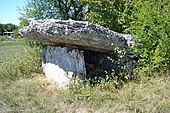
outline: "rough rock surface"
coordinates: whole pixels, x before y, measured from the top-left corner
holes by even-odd
[[[46,77],[51,80],[55,81],[58,86],[61,87],[65,87],[68,83],[69,85],[70,80],[74,78],[75,77],[80,77],[81,79],[85,79],[86,77],[86,70],[85,66],[84,57],[81,51],[79,51],[79,50],[66,47],[62,47],[46,46],[43,50],[43,63],[42,67]]]
[[[122,34],[123,36],[127,41],[128,46],[130,46],[134,47],[135,43],[134,40],[136,37],[137,36],[133,36],[129,34]]]
[[[90,23],[86,21],[63,20],[59,20],[49,19],[47,20],[42,20],[32,21],[29,26],[24,27],[21,29],[19,31],[22,36],[50,44],[51,45],[58,45],[62,44],[74,46],[85,49],[97,51],[102,52],[106,52],[113,51],[113,47],[116,47],[123,48],[127,47],[127,42],[123,35],[116,32],[110,30],[104,27]]]

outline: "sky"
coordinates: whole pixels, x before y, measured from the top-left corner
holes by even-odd
[[[11,23],[17,25],[19,25],[19,21],[20,22],[18,18],[20,17],[20,15],[18,11],[18,8],[16,7],[22,8],[23,8],[23,7],[25,4],[25,0],[0,0],[0,23],[3,24]]]

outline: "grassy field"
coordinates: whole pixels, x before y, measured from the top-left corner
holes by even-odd
[[[132,81],[125,84],[119,89],[115,89],[115,88],[112,82],[107,82],[109,83],[104,82],[97,86],[92,87],[89,85],[72,85],[69,89],[65,90],[61,90],[56,87],[53,83],[45,78],[43,74],[37,73],[32,73],[28,76],[19,76],[14,80],[10,78],[10,74],[5,80],[0,79],[0,112],[5,113],[55,113],[53,112],[60,113],[170,113],[170,77],[168,76],[144,77],[140,80],[136,81]],[[24,44],[21,42],[0,42],[0,57],[1,65],[6,63],[6,58],[9,62],[17,57],[21,57],[24,49]]]

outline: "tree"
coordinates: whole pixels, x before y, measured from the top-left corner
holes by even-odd
[[[33,19],[49,19],[47,18],[61,19],[68,20],[66,19],[81,20],[86,20],[91,22],[97,24],[107,27],[112,30],[120,32],[123,32],[124,28],[124,24],[121,19],[124,12],[125,6],[126,1],[130,1],[128,0],[91,0],[93,1],[89,0],[29,0],[25,6],[24,8],[24,12],[22,14],[22,18]]]
[[[112,30],[119,32],[123,32],[124,28],[123,29],[123,24],[121,22],[122,15],[124,11],[125,7],[124,4],[125,6],[125,1],[123,0],[82,0],[82,4],[84,4],[89,7],[89,13],[86,14],[85,19],[86,20],[87,20],[93,23],[104,26]]]
[[[3,26],[4,25],[0,24],[0,35],[4,34],[3,33]]]
[[[10,24],[0,24],[0,35],[3,35],[3,32],[11,32],[15,30],[16,28],[17,30],[17,26],[13,24],[9,23]]]
[[[3,24],[3,28],[4,32],[11,32],[17,28],[17,26],[13,24],[9,23],[10,24]]]
[[[80,4],[80,0],[29,0],[23,9],[24,9],[24,12],[21,13],[22,17],[20,18],[35,19],[46,19],[50,18],[59,19],[69,19],[78,20],[82,20],[84,16],[84,14],[87,10],[86,6],[85,6],[82,4]]]

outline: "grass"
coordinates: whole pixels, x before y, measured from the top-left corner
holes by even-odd
[[[0,66],[4,63],[5,63],[12,60],[12,59],[16,59],[18,57],[23,55],[21,54],[24,48],[24,45],[22,41],[2,41],[4,42],[0,42]]]
[[[11,40],[6,36],[0,36],[0,43],[2,41],[6,41]]]
[[[35,72],[39,72],[41,67],[40,66],[40,54],[37,54],[36,50],[31,48],[27,46],[23,43],[23,40],[19,40],[21,41],[17,41],[1,42],[0,45],[0,50],[1,48],[0,54],[2,54],[0,60],[1,60],[0,69],[0,75],[1,81],[5,81],[5,80],[10,78],[12,80],[19,79],[17,78],[21,76],[25,76],[25,77],[30,75],[30,73]]]
[[[17,79],[11,79],[10,77],[11,75],[7,76],[4,80],[0,79],[0,112],[5,113],[7,112],[12,113],[34,113],[32,112],[41,113],[55,113],[53,112],[62,113],[117,113],[150,113],[170,113],[170,76],[158,76],[154,77],[144,78],[138,81],[132,81],[125,84],[119,89],[115,89],[113,82],[104,82],[99,85],[92,87],[89,85],[70,85],[70,89],[64,90],[58,89],[53,83],[45,78],[43,74],[37,73],[29,73],[29,76],[17,76],[16,75]],[[4,48],[4,51],[6,50],[6,55],[8,55],[9,59],[12,60],[11,58],[16,58],[14,57],[10,57],[11,51],[10,47],[14,44],[14,56],[23,56],[22,52],[24,48],[24,45],[22,45],[22,42],[0,42],[0,49]],[[0,51],[0,55],[3,52],[3,51]],[[32,64],[27,63],[28,66]],[[8,71],[14,71],[9,69],[8,69]],[[7,62],[3,62],[4,65]],[[0,58],[1,59],[5,58]]]
[[[149,80],[143,80],[138,83],[132,82],[124,85],[121,89],[117,89],[111,90],[105,89],[105,90],[99,87],[92,87],[94,88],[87,87],[82,89],[85,91],[75,92],[71,89],[63,91],[58,89],[56,86],[47,80],[46,80],[44,76],[39,74],[37,74],[29,78],[21,78],[16,81],[7,81],[0,85],[1,92],[0,93],[0,106],[1,104],[0,111],[3,112],[36,112],[43,113],[63,112],[71,113],[72,112],[89,112],[94,113],[92,112],[101,113],[106,112],[110,113],[114,112],[127,113],[135,112],[148,113],[170,113],[170,78],[165,77],[161,77],[153,78]]]

